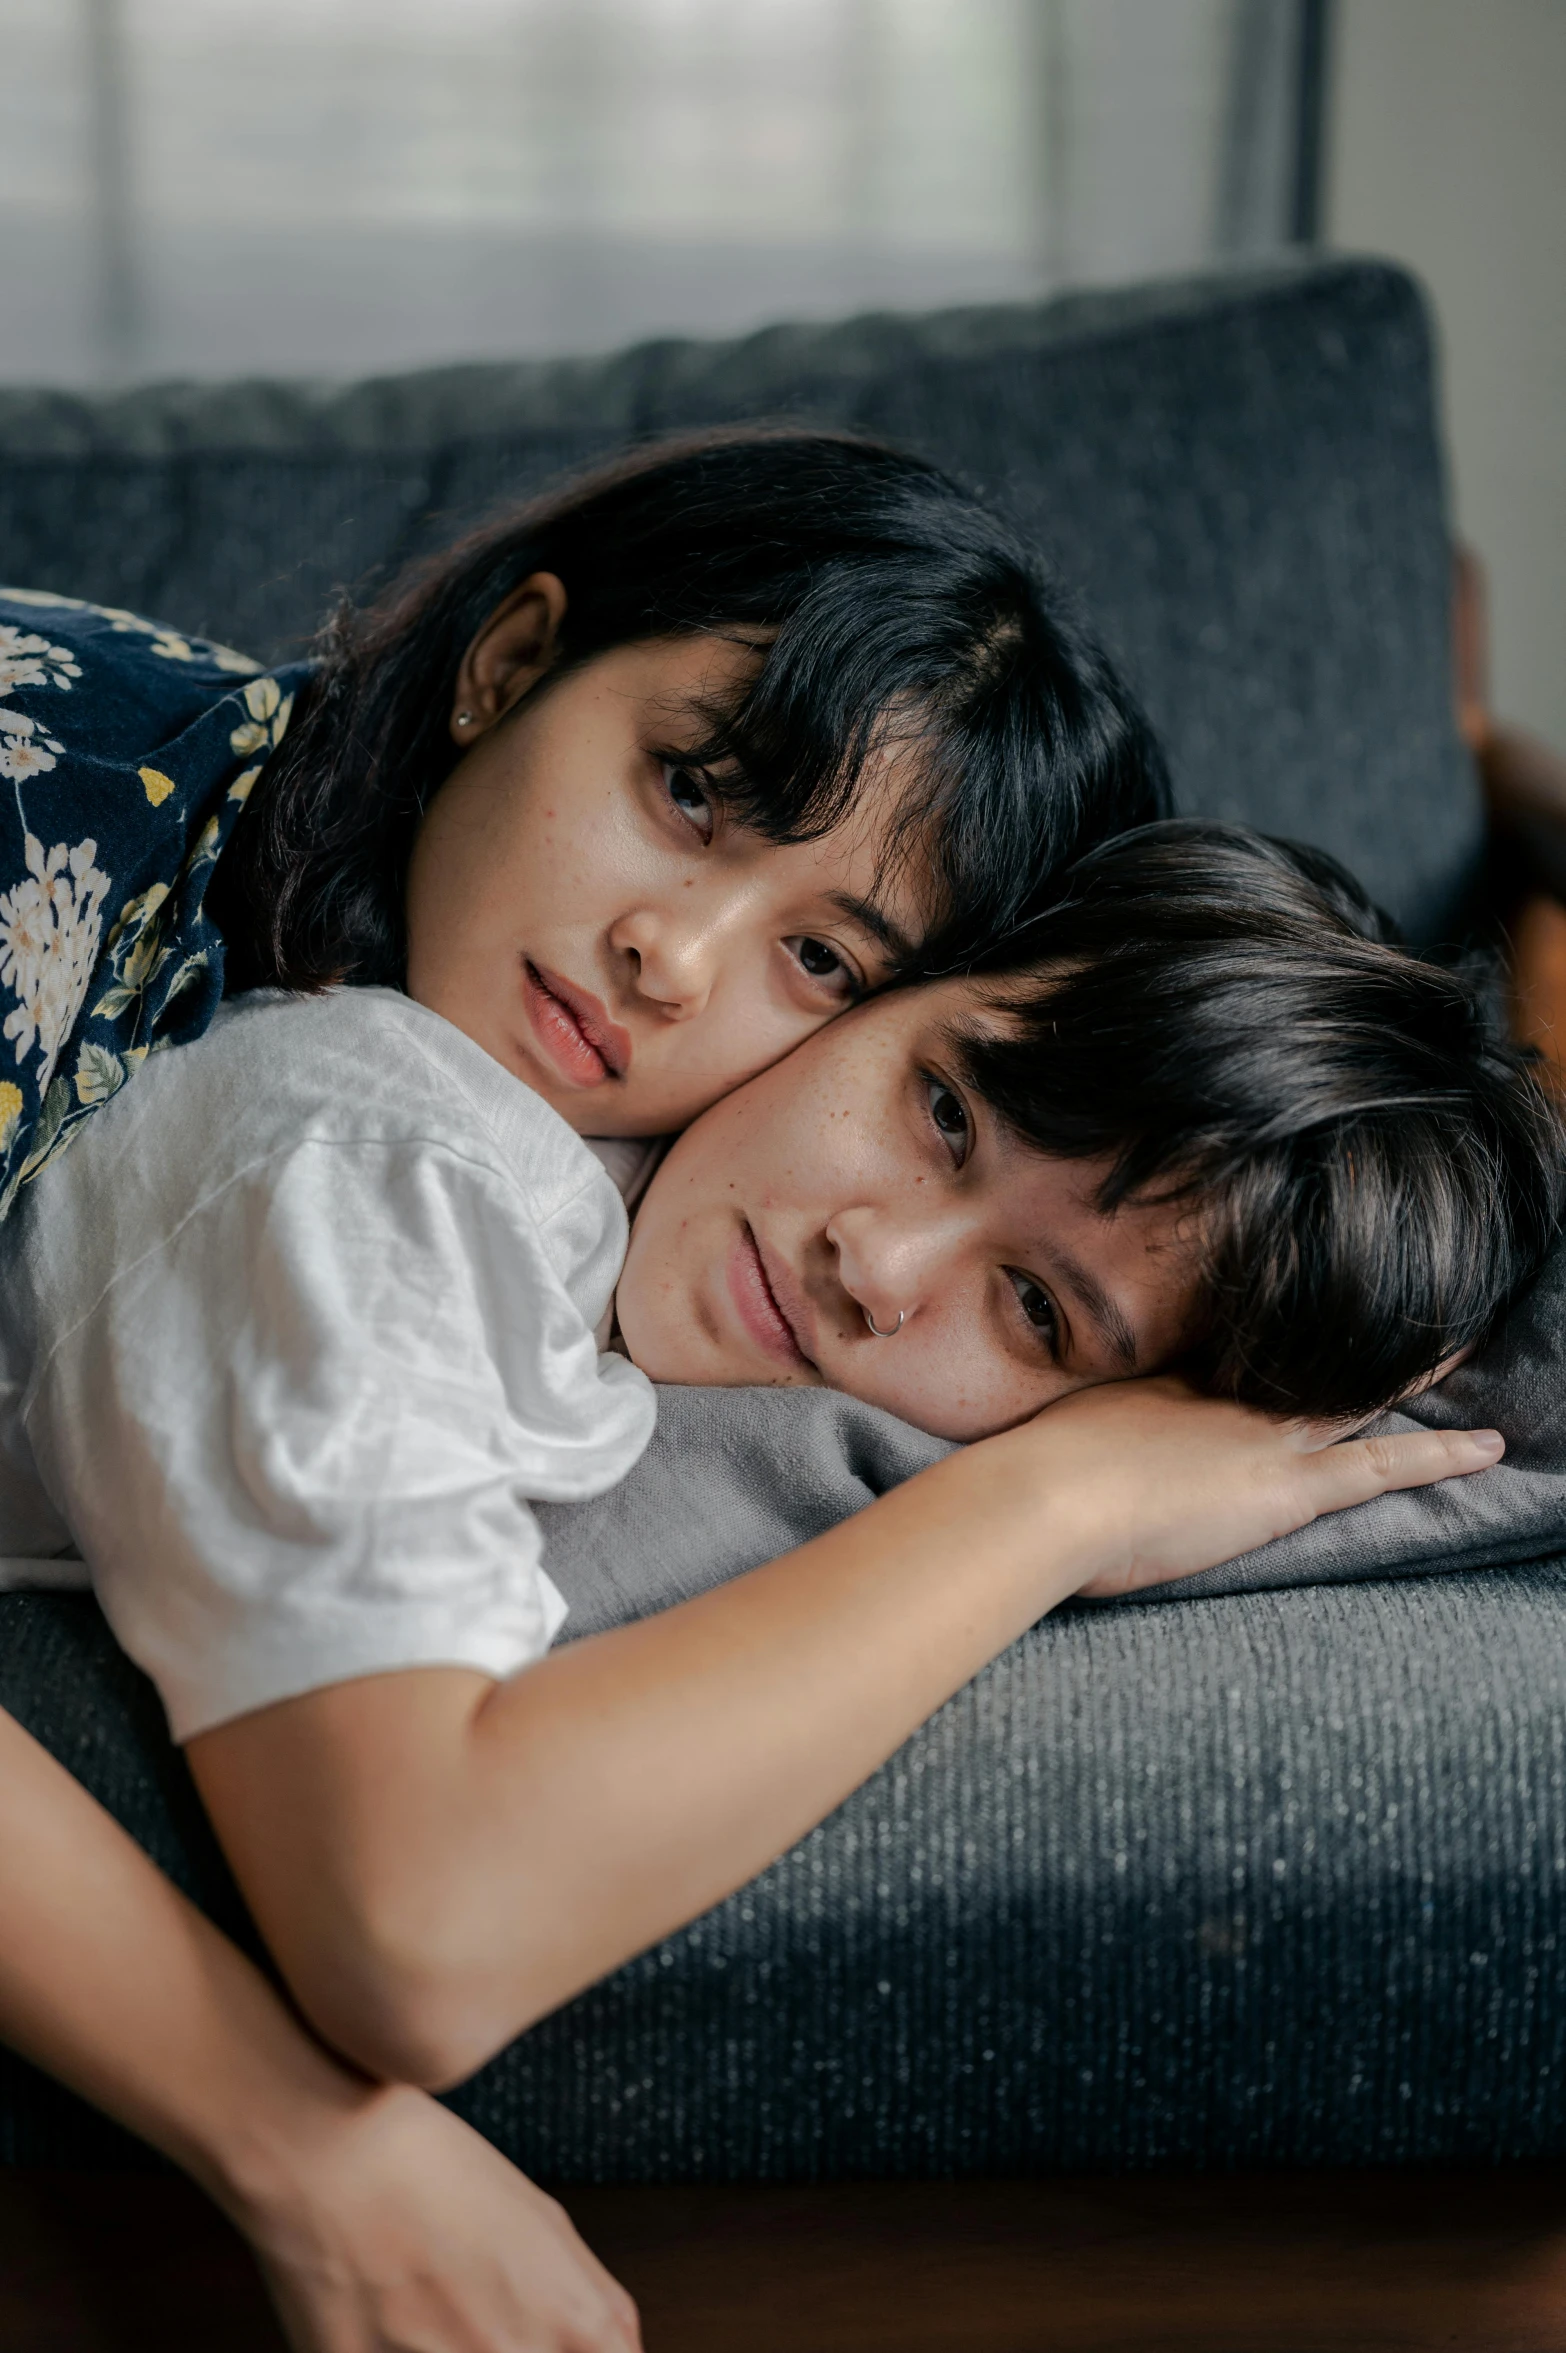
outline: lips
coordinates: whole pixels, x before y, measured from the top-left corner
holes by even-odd
[[[773,1253],[765,1252],[747,1222],[742,1228],[729,1255],[726,1271],[728,1289],[741,1325],[761,1351],[783,1365],[814,1367],[800,1340],[805,1325],[801,1306],[786,1272]]]
[[[529,960],[523,960],[523,990],[526,1009],[535,1038],[555,1070],[570,1085],[589,1088],[626,1075],[633,1054],[630,1033],[611,1020],[604,1005],[589,992]]]

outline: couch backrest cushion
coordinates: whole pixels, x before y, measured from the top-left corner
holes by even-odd
[[[788,414],[860,428],[916,446],[992,492],[1082,590],[1094,622],[1130,671],[1169,747],[1181,805],[1307,838],[1339,854],[1418,936],[1451,932],[1477,869],[1482,829],[1476,786],[1452,724],[1447,667],[1449,566],[1426,315],[1411,280],[1381,264],[1337,261],[1010,308],[774,330],[731,344],[661,343],[598,361],[445,370],[333,390],[277,384],[159,387],[100,399],[45,392],[0,392],[0,578],[140,610],[272,659],[300,651],[336,587],[382,576],[501,498],[521,495],[634,435],[737,418]]]

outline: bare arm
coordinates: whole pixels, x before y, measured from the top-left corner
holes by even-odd
[[[1375,1492],[1482,1467],[1498,1453],[1437,1433],[1328,1448],[1237,1408],[1195,1401],[1169,1383],[1081,1393],[1028,1426],[948,1459],[797,1552],[664,1615],[566,1649],[503,1685],[464,1670],[424,1669],[361,1679],[245,1716],[191,1742],[191,1762],[218,1831],[297,1998],[329,2039],[378,2071],[428,2083],[458,2079],[545,2011],[743,1882],[830,1810],[947,1697],[1040,1615],[1085,1585],[1118,1590],[1201,1568]]]
[[[554,2205],[458,2120],[416,2091],[373,2085],[335,2063],[308,2037],[252,1965],[194,1910],[86,1792],[6,1714],[0,1720],[0,2036],[184,2166],[252,2239],[298,2353],[384,2353],[415,2342],[435,2353],[637,2353],[635,2311]]]

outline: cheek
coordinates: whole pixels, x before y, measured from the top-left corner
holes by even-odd
[[[577,748],[542,735],[518,746],[503,768],[476,781],[466,806],[454,810],[452,882],[467,892],[476,911],[505,907],[521,923],[558,922],[563,912],[577,917],[583,899],[616,905],[635,872],[641,846],[623,796],[610,788],[608,757],[585,761]]]
[[[874,1344],[858,1352],[864,1387],[855,1378],[852,1391],[935,1436],[966,1443],[995,1434],[1026,1420],[1076,1385],[1056,1367],[1042,1363],[1036,1371],[1021,1365],[975,1335],[930,1326],[922,1335],[916,1325],[893,1340]]]
[[[585,900],[606,905],[617,903],[626,862],[621,834],[608,814],[582,807],[575,797],[553,786],[533,786],[518,793],[474,878],[475,897],[483,904],[506,907],[513,922],[526,929],[578,918]]]
[[[419,832],[409,866],[406,896],[410,965],[447,973],[463,968],[485,952],[502,923],[517,881],[531,873],[534,863],[514,798],[502,781],[491,774],[458,772],[440,791]]]
[[[697,1337],[689,1307],[689,1272],[681,1244],[685,1238],[679,1217],[663,1217],[656,1208],[645,1210],[634,1223],[627,1257],[616,1292],[616,1312],[621,1335],[633,1361],[654,1380],[679,1382],[702,1378],[701,1368],[692,1369],[691,1356]]]
[[[738,1072],[677,1148],[681,1170],[688,1170],[692,1197],[709,1206],[737,1201],[758,1205],[780,1193],[800,1207],[802,1190],[817,1191],[812,1181],[832,1150],[830,1107],[814,1079],[811,1053],[790,1055],[788,1043],[777,1043],[775,1027],[770,1050],[759,1068]],[[737,1065],[745,1044],[755,1044],[760,1024],[747,1041],[736,1034],[738,1024],[714,1018],[709,1059],[714,1069],[726,1062]]]
[[[692,1108],[699,1110],[751,1081],[764,1078],[780,1063],[829,1024],[836,1016],[788,1005],[763,957],[758,959],[762,969],[736,977],[736,984],[710,1003],[699,1027],[704,1034],[698,1075],[706,1091]],[[774,1110],[774,1129],[778,1146],[789,1147],[811,1126],[808,1106],[790,1100],[780,1095]]]

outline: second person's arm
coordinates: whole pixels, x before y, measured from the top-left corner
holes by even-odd
[[[1121,1590],[1192,1572],[1379,1492],[1486,1467],[1501,1449],[1459,1433],[1425,1433],[1327,1446],[1311,1435],[1155,1381],[1079,1393],[1024,1427],[950,1457],[800,1550],[668,1613],[563,1650],[500,1685],[470,1671],[424,1668],[356,1679],[240,1717],[191,1741],[189,1758],[216,1829],[298,1999],[326,2037],[372,2070],[437,2085],[462,2078],[543,2013],[740,1885],[838,1804],[940,1704],[1039,1616],[1084,1586]]]

